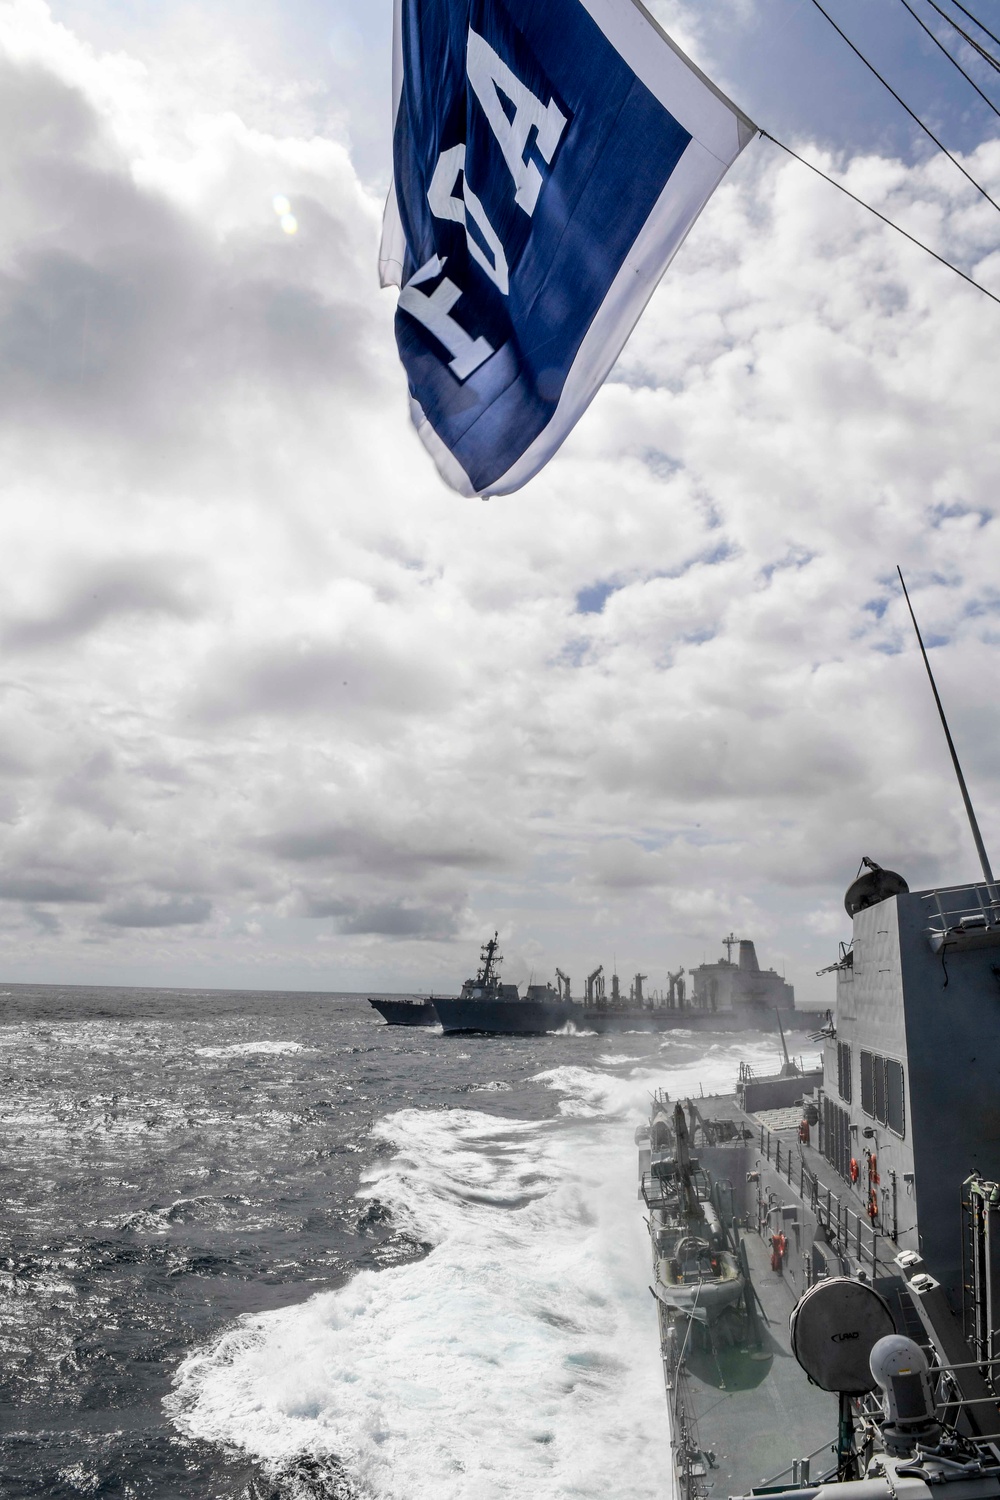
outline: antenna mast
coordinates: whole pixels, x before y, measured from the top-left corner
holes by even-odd
[[[938,711],[968,817],[973,837],[986,883],[990,886],[994,886],[994,878],[973,807],[932,671],[901,570],[897,564],[897,570]]]
[[[782,1071],[783,1077],[794,1070],[790,1060],[781,1019],[780,1010],[775,1006],[775,1012],[784,1060],[784,1065]]]

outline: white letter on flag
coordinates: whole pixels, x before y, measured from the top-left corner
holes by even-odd
[[[532,128],[537,128],[537,148],[544,161],[549,164],[568,121],[553,100],[546,106],[522,83],[483,38],[470,28],[468,36],[467,59],[468,77],[498,141],[516,186],[515,200],[529,217],[533,215],[542,185],[542,177],[536,164],[523,159]],[[499,98],[498,90],[514,104],[515,114],[511,122]]]
[[[454,196],[454,189],[459,175],[464,173],[466,147],[463,143],[441,153],[427,193],[428,203],[436,218],[457,222],[465,227],[469,252],[503,294],[507,296],[509,289],[508,266],[501,242],[489,221],[482,203],[465,182],[463,188],[464,197]],[[468,215],[472,218],[480,230],[493,257],[492,263],[468,229]]]
[[[417,289],[425,282],[439,275],[446,261],[436,255],[415,272],[400,294],[398,306],[415,318],[453,355],[449,367],[459,380],[463,381],[495,352],[484,336],[474,340],[449,314],[462,294],[459,288],[446,277],[429,296]]]

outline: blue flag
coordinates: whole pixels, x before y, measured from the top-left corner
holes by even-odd
[[[756,129],[684,56],[634,0],[395,0],[394,75],[394,179],[387,203],[381,254],[382,283],[400,286],[395,335],[408,379],[414,423],[448,484],[466,495],[506,494],[527,482],[555,452],[603,383],[659,279],[723,175]]]

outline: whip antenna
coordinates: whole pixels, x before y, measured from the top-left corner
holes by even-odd
[[[900,567],[897,564],[897,570],[938,711],[957,778],[986,883],[993,887],[994,878],[973,807],[926,651]]]

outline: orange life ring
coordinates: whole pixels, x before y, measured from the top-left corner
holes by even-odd
[[[859,1165],[856,1159],[852,1157],[850,1160],[849,1173],[852,1184],[856,1184],[859,1178],[860,1172]]]

